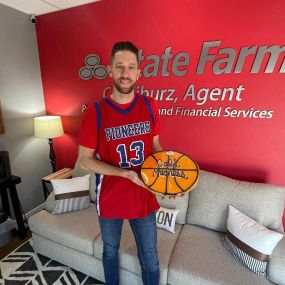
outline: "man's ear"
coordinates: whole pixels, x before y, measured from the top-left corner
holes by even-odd
[[[110,77],[112,78],[113,77],[111,69],[111,66],[109,65],[108,64],[107,69],[109,76]]]

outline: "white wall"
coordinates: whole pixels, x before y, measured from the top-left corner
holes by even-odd
[[[51,171],[51,167],[49,163],[49,149],[47,140],[38,139],[33,136],[33,117],[45,114],[45,107],[41,79],[36,36],[35,25],[31,23],[28,15],[0,4],[0,99],[2,107],[2,113],[6,130],[5,134],[0,134],[0,150],[4,150],[9,151],[12,174],[22,177],[22,183],[17,186],[19,197],[25,213],[44,202],[41,181],[41,177],[48,175]]]

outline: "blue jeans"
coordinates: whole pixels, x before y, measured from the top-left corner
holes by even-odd
[[[148,217],[144,218],[130,219],[129,221],[136,241],[138,256],[142,271],[142,279],[144,285],[159,285],[159,263],[157,253],[157,239],[156,216],[155,212],[152,212]],[[105,219],[99,216],[102,238],[104,243],[103,254],[103,262],[106,284],[111,285],[119,285],[119,271],[118,252],[120,243],[123,221],[123,219]]]

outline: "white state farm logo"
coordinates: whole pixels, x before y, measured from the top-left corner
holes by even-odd
[[[100,58],[98,55],[94,54],[88,54],[85,59],[85,63],[86,65],[80,68],[79,73],[80,78],[84,80],[88,80],[93,78],[91,77],[94,77],[98,79],[103,79],[107,77],[108,73],[107,69],[104,65],[100,65]]]

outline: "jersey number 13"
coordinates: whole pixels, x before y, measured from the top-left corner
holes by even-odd
[[[120,160],[119,164],[121,168],[130,168],[132,164],[132,166],[137,166],[142,164],[144,160],[144,143],[141,141],[136,141],[132,142],[129,148],[130,148],[130,156],[132,156],[133,157],[128,157],[125,144],[119,144],[116,149],[116,150],[119,154],[120,158]]]

